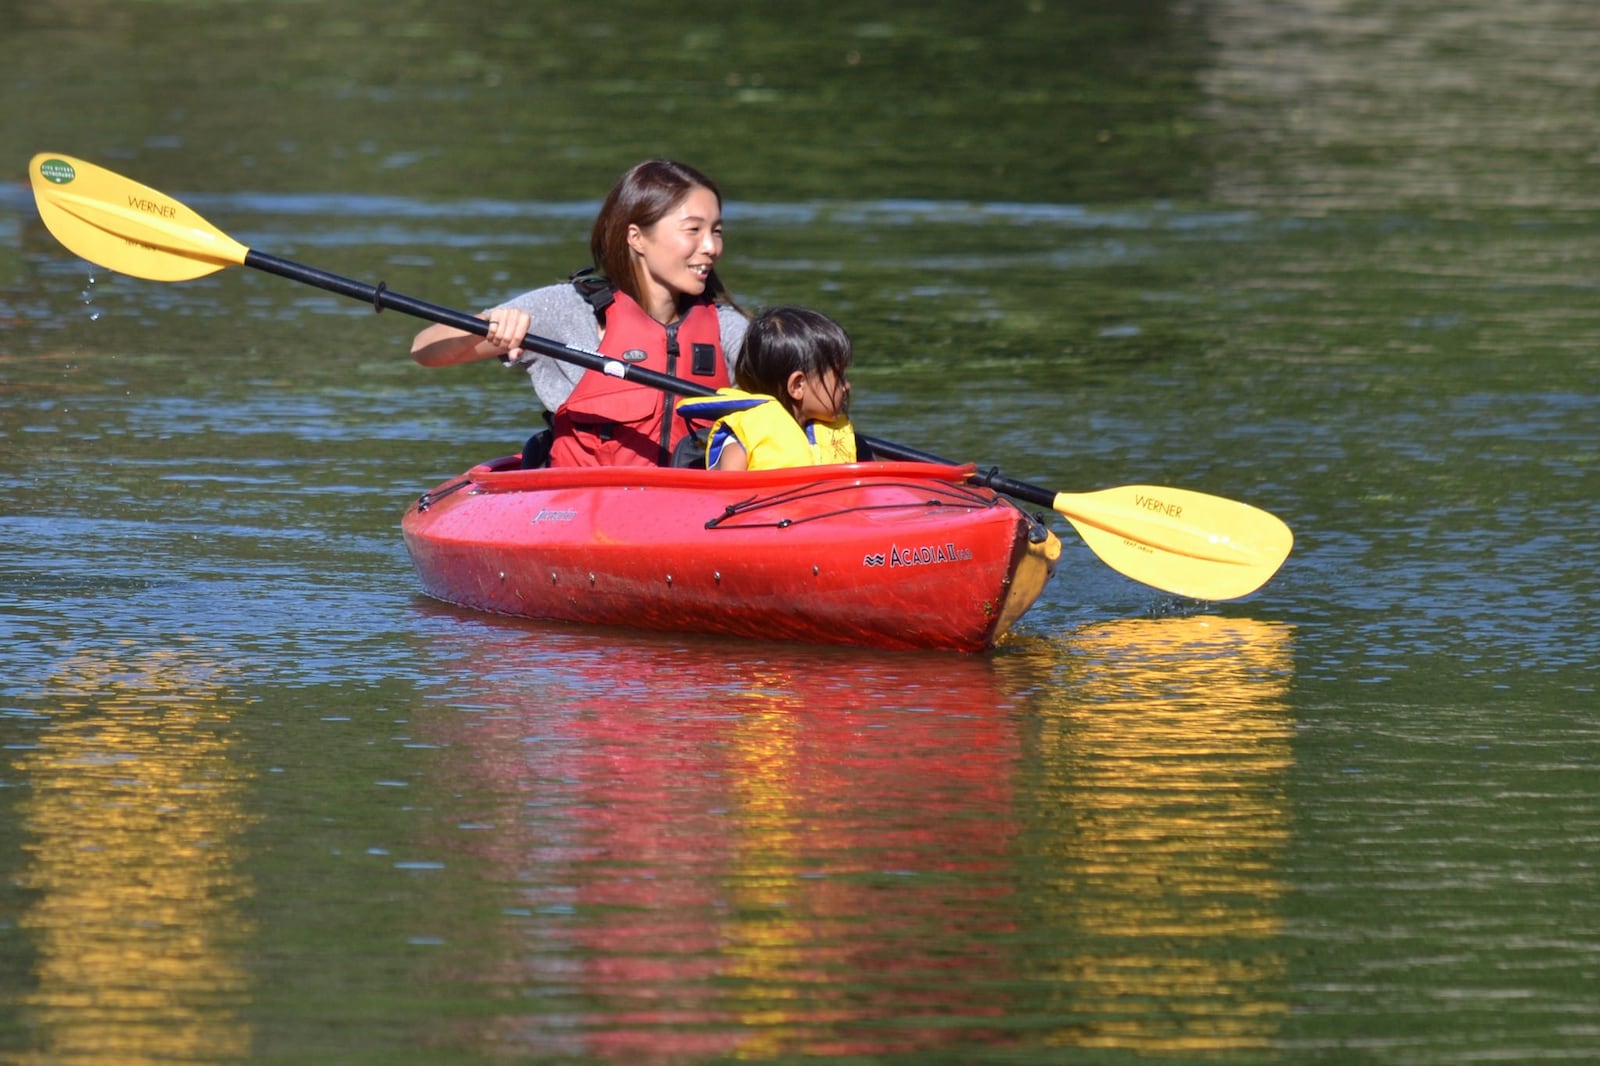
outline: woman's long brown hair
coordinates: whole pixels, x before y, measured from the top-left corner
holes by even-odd
[[[641,303],[640,289],[627,239],[630,224],[645,228],[654,224],[680,204],[696,188],[705,188],[715,196],[720,209],[722,201],[720,190],[710,178],[689,165],[665,159],[651,159],[637,164],[626,172],[611,189],[598,214],[592,231],[590,245],[593,261],[616,289]],[[713,301],[733,303],[714,269],[708,277],[706,293]]]

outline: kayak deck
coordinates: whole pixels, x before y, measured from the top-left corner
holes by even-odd
[[[458,606],[519,617],[755,638],[878,647],[978,651],[992,647],[1041,594],[1059,559],[1060,543],[1044,525],[988,489],[965,484],[973,468],[916,463],[866,463],[748,472],[636,467],[520,469],[513,457],[481,465],[421,496],[402,517],[402,533],[425,593]]]

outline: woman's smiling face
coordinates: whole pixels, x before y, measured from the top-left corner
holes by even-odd
[[[698,296],[705,291],[712,270],[723,251],[721,206],[716,194],[703,187],[696,187],[675,207],[648,227],[630,226],[628,240],[636,256],[635,264],[646,306],[662,298],[676,299],[679,295]]]

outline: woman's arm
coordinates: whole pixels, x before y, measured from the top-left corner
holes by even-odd
[[[531,322],[528,312],[512,307],[500,307],[483,312],[478,316],[489,323],[488,334],[482,337],[442,324],[434,324],[420,331],[413,340],[410,356],[419,364],[431,367],[449,366],[471,361],[518,354],[521,340],[528,333]]]

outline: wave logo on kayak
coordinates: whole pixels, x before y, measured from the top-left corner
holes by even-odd
[[[41,163],[39,171],[41,176],[53,184],[63,185],[72,182],[76,176],[75,170],[71,164],[63,160],[57,159],[49,159]]]
[[[971,548],[959,547],[952,543],[941,545],[935,544],[906,547],[892,545],[887,553],[870,553],[864,556],[862,565],[866,567],[886,567],[890,568],[970,561],[974,557]]]

